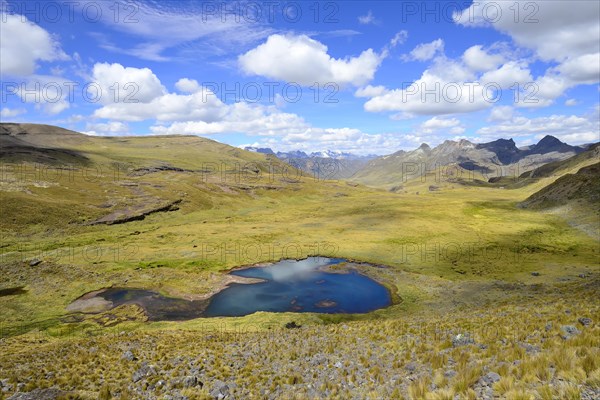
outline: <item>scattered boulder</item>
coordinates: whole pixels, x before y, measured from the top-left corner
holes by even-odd
[[[530,354],[534,354],[539,352],[540,351],[540,347],[538,346],[532,345],[528,343],[522,343],[518,344],[524,349],[525,349],[526,353]]]
[[[501,379],[500,375],[494,372],[489,372],[480,379],[482,383],[486,385],[486,386],[490,386],[497,382]]]
[[[54,388],[48,389],[36,389],[30,392],[26,393],[18,393],[8,398],[8,400],[55,400],[64,398],[71,393]]]
[[[139,381],[144,378],[149,377],[153,375],[156,375],[156,371],[154,367],[154,366],[149,365],[148,366],[146,362],[144,362],[141,367],[136,371],[133,373],[132,380],[134,383]]]
[[[11,391],[13,390],[13,386],[10,382],[9,384],[9,379],[1,379],[0,382],[0,387],[2,390],[2,392],[6,392]]]
[[[453,337],[452,340],[452,345],[453,347],[457,347],[466,345],[473,344],[475,343],[474,339],[471,338],[469,333],[464,333],[466,334],[459,334]]]
[[[185,388],[193,387],[200,386],[198,387],[203,387],[203,382],[199,381],[196,376],[187,376],[183,378],[183,382],[182,383]]]
[[[42,260],[38,259],[39,258],[35,258],[29,261],[29,266],[33,267],[38,265],[42,263]]]
[[[567,340],[576,335],[580,333],[580,332],[575,326],[569,325],[565,325],[561,327],[561,331],[563,332],[562,339]]]
[[[134,356],[134,354],[129,350],[128,350],[124,352],[122,356],[122,359],[125,359],[129,361],[134,361],[138,359]]]
[[[296,329],[301,327],[302,326],[298,324],[294,321],[293,321],[285,324],[285,328],[290,329]]]
[[[579,318],[578,321],[581,325],[586,326],[586,327],[591,325],[593,321],[589,318],[587,317],[581,317],[583,318]]]
[[[540,275],[540,273],[538,272],[532,272],[531,275],[535,277],[541,276]]]
[[[449,378],[449,379],[454,377],[457,374],[456,371],[452,370],[446,370],[444,373],[444,377]]]
[[[416,371],[417,367],[417,364],[415,362],[411,362],[407,364],[406,363],[405,369],[410,372],[412,372]]]
[[[218,380],[214,382],[213,388],[210,392],[210,395],[214,398],[221,400],[219,399],[224,399],[229,396],[229,387],[226,383],[219,380]]]

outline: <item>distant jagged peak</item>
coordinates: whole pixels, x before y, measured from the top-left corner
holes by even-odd
[[[539,145],[558,144],[566,144],[554,136],[550,135],[546,135],[537,143],[538,147]]]
[[[463,148],[474,148],[475,146],[475,144],[470,141],[466,139],[460,139],[459,142],[459,146]]]
[[[442,149],[440,150],[459,148],[459,149],[463,149],[474,148],[475,146],[473,143],[466,139],[461,139],[457,141],[453,140],[446,140],[441,144],[436,147],[436,149]]]
[[[490,142],[477,144],[477,148],[490,150],[494,152],[500,151],[514,153],[516,154],[519,150],[516,144],[512,138],[506,139],[501,138]]]
[[[279,152],[279,151],[276,153],[277,157],[282,158],[309,158],[309,155],[303,151],[299,150],[295,150],[297,151],[283,152]]]
[[[553,150],[557,150],[561,148],[565,148],[565,149],[573,147],[563,142],[557,138],[551,135],[546,135],[535,145],[534,145],[532,149],[539,152],[548,152]]]
[[[515,142],[512,138],[508,139],[501,138],[490,142],[480,144],[480,146],[487,147],[496,147],[511,148],[518,149]]]
[[[345,159],[349,160],[370,159],[378,157],[374,155],[358,155],[351,153],[335,150],[326,150],[309,153],[299,150],[294,150],[286,152],[280,152],[282,151],[275,152],[270,148],[262,148],[255,146],[245,146],[244,149],[248,151],[266,154],[272,154],[283,159],[299,159],[322,158],[329,158],[339,160]]]
[[[566,153],[574,153],[576,154],[582,152],[584,148],[577,146],[572,146],[568,144],[563,142],[557,138],[551,135],[546,135],[536,144],[532,145],[527,148],[527,154],[545,154],[553,152]]]

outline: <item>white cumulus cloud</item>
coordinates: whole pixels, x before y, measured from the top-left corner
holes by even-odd
[[[532,135],[539,139],[546,135],[552,135],[566,142],[573,144],[596,142],[600,140],[600,124],[596,116],[591,117],[572,115],[551,115],[551,116],[528,118],[521,116],[515,117],[508,121],[501,122],[495,125],[483,127],[478,130],[477,134],[487,137],[514,137]]]
[[[200,90],[200,86],[196,80],[194,80],[186,78],[182,78],[176,82],[175,86],[180,92],[187,93],[192,93],[196,92]]]
[[[381,85],[377,86],[367,85],[367,86],[360,88],[355,91],[355,96],[358,97],[373,97],[382,95],[387,92],[387,89],[383,86]]]
[[[365,110],[371,112],[396,111],[402,113],[396,118],[418,115],[438,115],[471,112],[487,108],[492,105],[495,97],[491,90],[473,79],[466,70],[448,60],[439,60],[446,65],[445,71],[435,65],[424,72],[421,78],[403,88],[388,90],[368,100],[364,106]]]
[[[501,121],[508,121],[513,118],[514,110],[512,106],[497,106],[493,107],[490,113],[489,120],[494,122]]]
[[[501,2],[493,0],[481,0],[472,3],[470,7],[454,14],[454,20],[459,24],[467,26],[491,26],[500,31],[509,34],[518,45],[534,50],[542,60],[549,60],[562,61],[568,58],[598,52],[600,32],[600,25],[597,20],[600,13],[600,2],[583,0],[561,1],[542,1],[534,2],[527,0],[520,0]]]
[[[442,131],[454,134],[462,134],[465,130],[460,121],[456,118],[444,118],[436,116],[424,122],[420,125],[418,129],[418,133],[422,135],[427,135],[435,133]]]
[[[535,89],[528,94],[536,101],[521,102],[520,107],[543,107],[551,104],[568,89],[581,84],[596,84],[600,81],[600,24],[597,19],[600,14],[600,1],[573,0],[568,2],[560,1],[545,1],[535,2],[524,0],[519,0],[512,2],[499,2],[491,0],[482,0],[473,3],[470,7],[454,14],[454,22],[466,26],[489,26],[499,31],[510,35],[517,45],[532,51],[538,59],[547,62],[558,62],[558,66],[548,68],[545,74],[535,79]]]
[[[135,103],[148,103],[161,96],[167,92],[155,74],[148,68],[140,68],[126,67],[117,63],[96,63],[93,68],[92,73],[93,84],[90,88],[90,91],[95,91],[99,86],[101,95],[100,100],[101,104],[106,104],[126,102]],[[98,95],[94,92],[92,96]]]
[[[525,85],[525,84],[533,82],[533,78],[528,67],[525,64],[513,61],[511,61],[502,65],[500,68],[486,72],[480,77],[480,81],[484,84],[494,83],[503,89],[507,89],[516,84],[520,87]]]
[[[480,45],[475,45],[466,50],[463,55],[463,62],[472,70],[481,72],[493,70],[503,63],[504,57],[500,54],[491,54],[482,48],[484,47]]]
[[[444,41],[440,38],[429,43],[425,43],[417,45],[407,56],[403,56],[405,60],[410,60],[425,61],[430,60],[440,53],[443,53],[444,49]]]
[[[38,61],[48,61],[65,60],[69,58],[61,49],[60,42],[47,31],[36,24],[28,20],[25,16],[13,14],[0,13],[0,28],[2,39],[0,42],[0,74],[12,76],[28,76],[33,74],[36,70]]]
[[[112,136],[123,135],[129,133],[129,129],[128,125],[122,122],[114,121],[104,123],[90,123],[86,124],[86,129],[83,133],[90,135],[103,136]]]
[[[5,118],[10,118],[18,116],[26,113],[26,109],[22,108],[13,109],[5,107],[0,110],[0,117]]]
[[[239,64],[245,73],[296,83],[307,86],[312,85],[316,82],[323,84],[330,82],[334,82],[340,85],[350,84],[356,86],[363,85],[372,80],[376,71],[384,57],[371,49],[366,50],[356,57],[334,58],[329,55],[327,46],[305,35],[285,35],[275,34],[268,37],[267,41],[242,55],[238,59]]]

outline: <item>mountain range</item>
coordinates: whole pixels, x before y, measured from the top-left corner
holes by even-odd
[[[371,155],[363,156],[345,152],[329,150],[307,153],[303,151],[275,152],[271,148],[244,147],[245,150],[274,156],[303,171],[321,179],[346,179],[351,177],[361,169],[366,166],[369,161],[377,157],[376,155]]]
[[[466,170],[480,173],[488,177],[495,177],[509,174],[518,176],[524,172],[532,170],[544,164],[569,158],[584,151],[588,146],[571,146],[548,134],[535,145],[518,148],[513,139],[500,139],[486,143],[473,143],[464,139],[458,141],[448,140],[433,148],[424,143],[416,149],[411,151],[401,150],[395,153],[373,159],[350,178],[354,181],[368,185],[385,187],[397,184],[405,180],[407,171],[425,173],[444,166],[453,165]]]
[[[584,151],[590,145],[572,146],[551,135],[547,135],[535,144],[518,148],[513,139],[500,139],[485,143],[474,143],[464,139],[458,141],[448,140],[433,148],[424,142],[416,150],[409,151],[401,150],[389,155],[379,156],[372,155],[362,156],[345,152],[328,150],[308,153],[301,151],[276,152],[269,148],[245,147],[245,150],[274,156],[299,169],[324,179],[348,179],[371,186],[391,186],[396,185],[405,179],[404,173],[410,163],[418,163],[423,172],[449,165],[455,165],[466,170],[479,172],[489,177],[503,176],[509,173],[519,175],[545,164],[566,159]]]
[[[299,150],[287,152],[275,152],[269,148],[262,148],[250,146],[246,146],[243,150],[260,153],[276,155],[279,159],[297,159],[320,158],[327,158],[339,160],[344,159],[354,160],[361,159],[372,159],[378,157],[375,155],[371,155],[363,156],[341,151],[328,150],[308,153]]]

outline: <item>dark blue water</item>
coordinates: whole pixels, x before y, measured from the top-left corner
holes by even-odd
[[[241,316],[251,314],[258,311],[279,312],[353,313],[364,313],[391,305],[391,298],[387,289],[375,281],[355,271],[339,273],[320,271],[320,267],[341,263],[346,260],[317,257],[312,257],[301,261],[285,260],[266,267],[255,267],[234,271],[230,274],[246,277],[264,279],[265,282],[250,284],[234,284],[214,296],[203,314],[210,317],[221,316]]]

